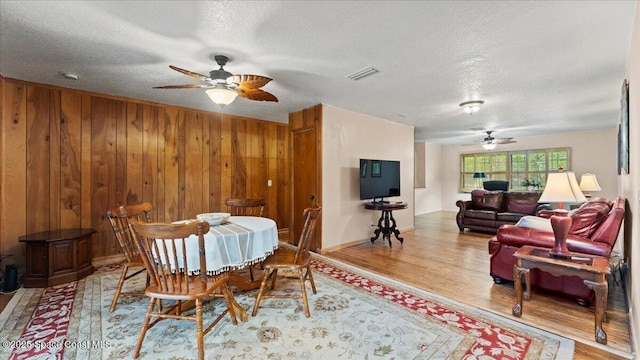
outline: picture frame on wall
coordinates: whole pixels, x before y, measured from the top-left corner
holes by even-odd
[[[626,79],[623,82],[621,92],[621,104],[620,119],[618,131],[618,175],[622,175],[629,174],[629,85]]]

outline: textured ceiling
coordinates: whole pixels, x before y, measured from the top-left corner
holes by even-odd
[[[6,77],[206,110],[282,122],[288,122],[288,113],[321,103],[415,126],[416,140],[445,144],[472,142],[484,138],[481,128],[495,130],[495,137],[516,137],[585,129],[611,128],[618,122],[620,91],[624,76],[636,1],[282,1],[179,1],[0,1],[0,74]],[[277,95],[279,103],[250,101],[240,98],[223,109],[211,102],[202,89],[156,90],[153,86],[194,83],[198,81],[168,68],[173,65],[203,74],[217,68],[212,57],[223,53],[231,58],[225,69],[235,74],[259,74],[275,79],[262,89]],[[463,113],[457,104],[474,99],[485,100],[483,108],[473,116]],[[356,82],[346,76],[370,65],[381,71]],[[65,80],[58,72],[78,74],[78,81]]]

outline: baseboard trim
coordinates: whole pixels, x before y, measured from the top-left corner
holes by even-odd
[[[328,254],[328,253],[340,250],[347,247],[364,243],[370,243],[370,239],[369,237],[365,239],[357,240],[339,244],[331,247],[320,249],[316,252],[322,255]],[[415,230],[415,227],[409,227],[400,230],[400,234],[410,231]],[[382,238],[377,238],[379,239],[375,241],[382,241]],[[392,234],[392,240],[395,241],[395,238]]]
[[[113,255],[101,257],[93,258],[92,261],[92,265],[97,268],[103,266],[123,261],[125,258],[123,254],[118,254],[120,255]]]
[[[329,253],[335,251],[348,247],[368,242],[370,242],[370,238],[365,239],[357,240],[339,244],[331,247],[320,249],[318,251],[319,254],[324,255]]]

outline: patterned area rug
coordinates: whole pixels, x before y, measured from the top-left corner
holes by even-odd
[[[312,317],[307,320],[300,300],[264,299],[256,317],[249,317],[249,322],[232,325],[228,316],[205,336],[205,352],[208,359],[505,359],[568,359],[573,357],[574,345],[572,341],[438,296],[323,257],[317,257],[313,263],[318,294],[309,293]],[[108,311],[120,271],[109,266],[78,282],[45,289],[20,289],[0,316],[0,358],[21,359],[112,359],[131,358],[148,302],[147,298],[123,297],[112,314]],[[164,320],[148,331],[141,352],[141,359],[190,359],[196,357],[195,322]],[[257,291],[234,293],[239,304],[251,311]],[[283,292],[297,291],[300,287],[296,279],[277,282],[276,288]],[[208,311],[220,312],[224,305],[221,298],[208,303]],[[145,277],[140,276],[124,290],[143,289]]]

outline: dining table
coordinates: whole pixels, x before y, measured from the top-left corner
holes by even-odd
[[[229,272],[230,284],[242,290],[253,289],[259,287],[260,281],[251,282],[237,275],[236,271],[261,262],[274,252],[278,247],[278,235],[276,222],[270,218],[251,216],[230,216],[228,221],[218,225],[210,226],[210,230],[204,235],[207,275],[214,276]],[[200,271],[199,260],[198,238],[195,234],[184,240],[188,267],[187,271],[194,273]],[[232,305],[237,316],[245,323],[249,319],[246,310],[233,299]],[[173,222],[180,223],[199,221],[194,219],[190,219]],[[184,270],[183,264],[178,264],[178,268]],[[176,252],[183,252],[179,247]],[[170,265],[175,268],[175,263]]]

